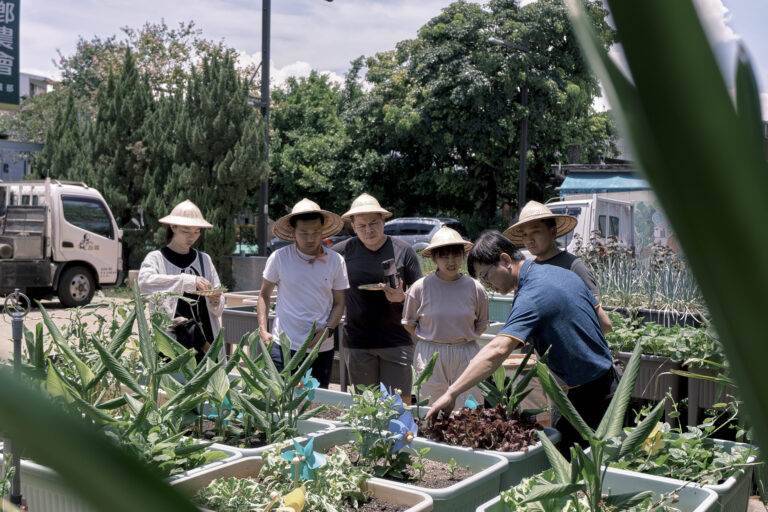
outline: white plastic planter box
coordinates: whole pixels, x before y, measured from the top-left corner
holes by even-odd
[[[514,298],[514,294],[510,294],[504,295],[491,293],[489,296],[489,318],[491,322],[497,322],[506,323],[509,315]]]
[[[638,492],[649,490],[659,493],[666,493],[685,486],[677,492],[679,501],[674,504],[681,512],[714,512],[718,510],[716,493],[710,489],[691,484],[686,485],[683,481],[617,469],[608,468],[604,482],[604,492],[615,494]],[[478,507],[475,512],[509,512],[509,508],[501,502],[501,498],[498,496],[492,500]]]
[[[422,492],[432,497],[435,511],[466,512],[474,512],[477,506],[498,495],[501,475],[506,470],[508,462],[503,457],[494,454],[474,451],[468,448],[456,447],[436,443],[417,437],[413,444],[414,449],[431,448],[425,458],[446,463],[453,459],[460,465],[469,467],[474,474],[468,478],[442,489],[430,489],[420,486],[375,478],[371,479],[372,482],[385,482],[395,487]],[[335,446],[346,444],[355,439],[352,430],[348,428],[341,428],[318,435],[314,441],[314,450],[322,452],[329,450]]]
[[[542,443],[538,442],[526,451],[505,452],[490,450],[478,450],[478,453],[490,453],[503,457],[508,463],[507,468],[501,476],[500,485],[500,492],[516,485],[524,478],[541,472],[549,468],[550,464],[543,447]],[[557,430],[550,428],[545,428],[545,432],[550,441],[556,444],[560,442],[561,434]]]
[[[308,420],[299,420],[297,428],[300,437],[294,438],[302,444],[311,437],[315,437],[325,433],[336,428],[336,425],[329,421],[316,419],[310,419]],[[244,448],[228,447],[232,450],[236,450],[244,457],[258,456],[273,447],[273,444],[255,448]]]
[[[20,479],[22,494],[26,501],[30,512],[98,512],[67,485],[54,469],[26,460],[22,459]],[[241,458],[241,454],[230,447],[219,445],[213,445],[209,448],[223,451],[231,455],[226,459],[212,463],[169,478],[168,481],[172,481],[196,474],[205,470],[233,462]]]
[[[185,495],[191,497],[200,489],[210,484],[214,479],[223,478],[244,478],[257,476],[263,464],[261,457],[246,457],[232,463],[205,471],[173,482]],[[374,497],[386,500],[391,503],[410,506],[405,512],[429,512],[433,510],[432,497],[415,490],[401,488],[379,479],[371,479],[365,484],[367,489]]]

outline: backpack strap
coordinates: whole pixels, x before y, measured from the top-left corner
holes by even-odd
[[[196,249],[195,250],[197,254],[197,258],[201,269],[202,277],[206,278],[207,280],[205,269],[205,265],[204,260],[202,256],[202,252]]]

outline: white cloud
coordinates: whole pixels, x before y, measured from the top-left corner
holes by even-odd
[[[297,78],[302,77],[307,78],[314,68],[318,73],[328,76],[332,83],[343,84],[345,77],[330,70],[318,70],[307,62],[303,61],[299,61],[277,68],[274,61],[270,59],[270,81],[273,86],[279,86],[285,83],[289,77],[293,77]],[[259,52],[250,55],[242,51],[238,52],[238,66],[243,68],[249,66],[258,66],[261,61],[261,53]]]
[[[730,25],[732,18],[731,12],[724,4],[722,0],[694,0],[694,4],[697,9],[698,13],[706,32],[713,43],[727,42],[740,38]]]

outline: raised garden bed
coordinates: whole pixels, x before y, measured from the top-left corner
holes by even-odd
[[[657,493],[666,493],[678,489],[678,500],[674,505],[682,512],[717,512],[717,496],[712,490],[693,485],[687,485],[683,481],[621,470],[613,468],[608,468],[604,479],[604,489],[612,494],[633,493],[647,490],[651,490]],[[511,512],[515,509],[504,504],[501,495],[478,507],[475,512]]]
[[[397,487],[379,479],[369,479],[365,484],[365,491],[370,494],[373,498],[381,501],[374,510],[402,510],[406,512],[428,512],[433,510],[432,500],[428,495],[414,490]],[[186,495],[191,497],[200,489],[210,484],[213,480],[221,478],[243,478],[256,477],[264,464],[261,457],[247,457],[233,463],[183,479],[174,482],[173,485],[177,486]],[[397,508],[384,508],[384,504],[404,506]]]
[[[631,397],[658,401],[664,398],[669,390],[674,400],[678,402],[685,397],[681,377],[670,372],[674,370],[682,369],[681,363],[669,358],[642,354],[639,373]],[[619,352],[615,357],[626,365],[631,357],[631,352]],[[666,421],[670,421],[670,415],[674,409],[672,403],[666,403],[665,408],[665,415]]]
[[[417,437],[413,442],[413,449],[429,448],[426,458],[448,465],[454,460],[454,465],[467,467],[474,475],[441,489],[431,489],[418,485],[392,480],[385,480],[396,487],[415,490],[430,495],[434,502],[434,511],[473,512],[478,505],[499,493],[501,475],[507,468],[507,460],[495,454],[474,451],[467,448],[455,447],[433,442]],[[335,447],[351,443],[356,439],[351,428],[339,428],[314,437],[314,449],[319,452],[327,451]]]

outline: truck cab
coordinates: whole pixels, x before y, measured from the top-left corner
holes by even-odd
[[[576,248],[574,235],[578,234],[583,244],[589,244],[593,231],[603,243],[610,237],[615,237],[621,246],[635,249],[634,223],[634,205],[629,202],[602,197],[595,194],[587,198],[549,201],[545,204],[553,213],[568,215],[577,218],[577,226],[573,231],[558,238],[557,243],[559,247],[573,253]]]
[[[89,303],[96,289],[109,285],[119,284],[122,280],[122,232],[118,229],[114,216],[99,192],[83,183],[59,181],[47,179],[39,181],[0,182],[0,293],[8,293],[17,288],[37,299],[58,295],[60,301],[67,307],[81,306]]]

